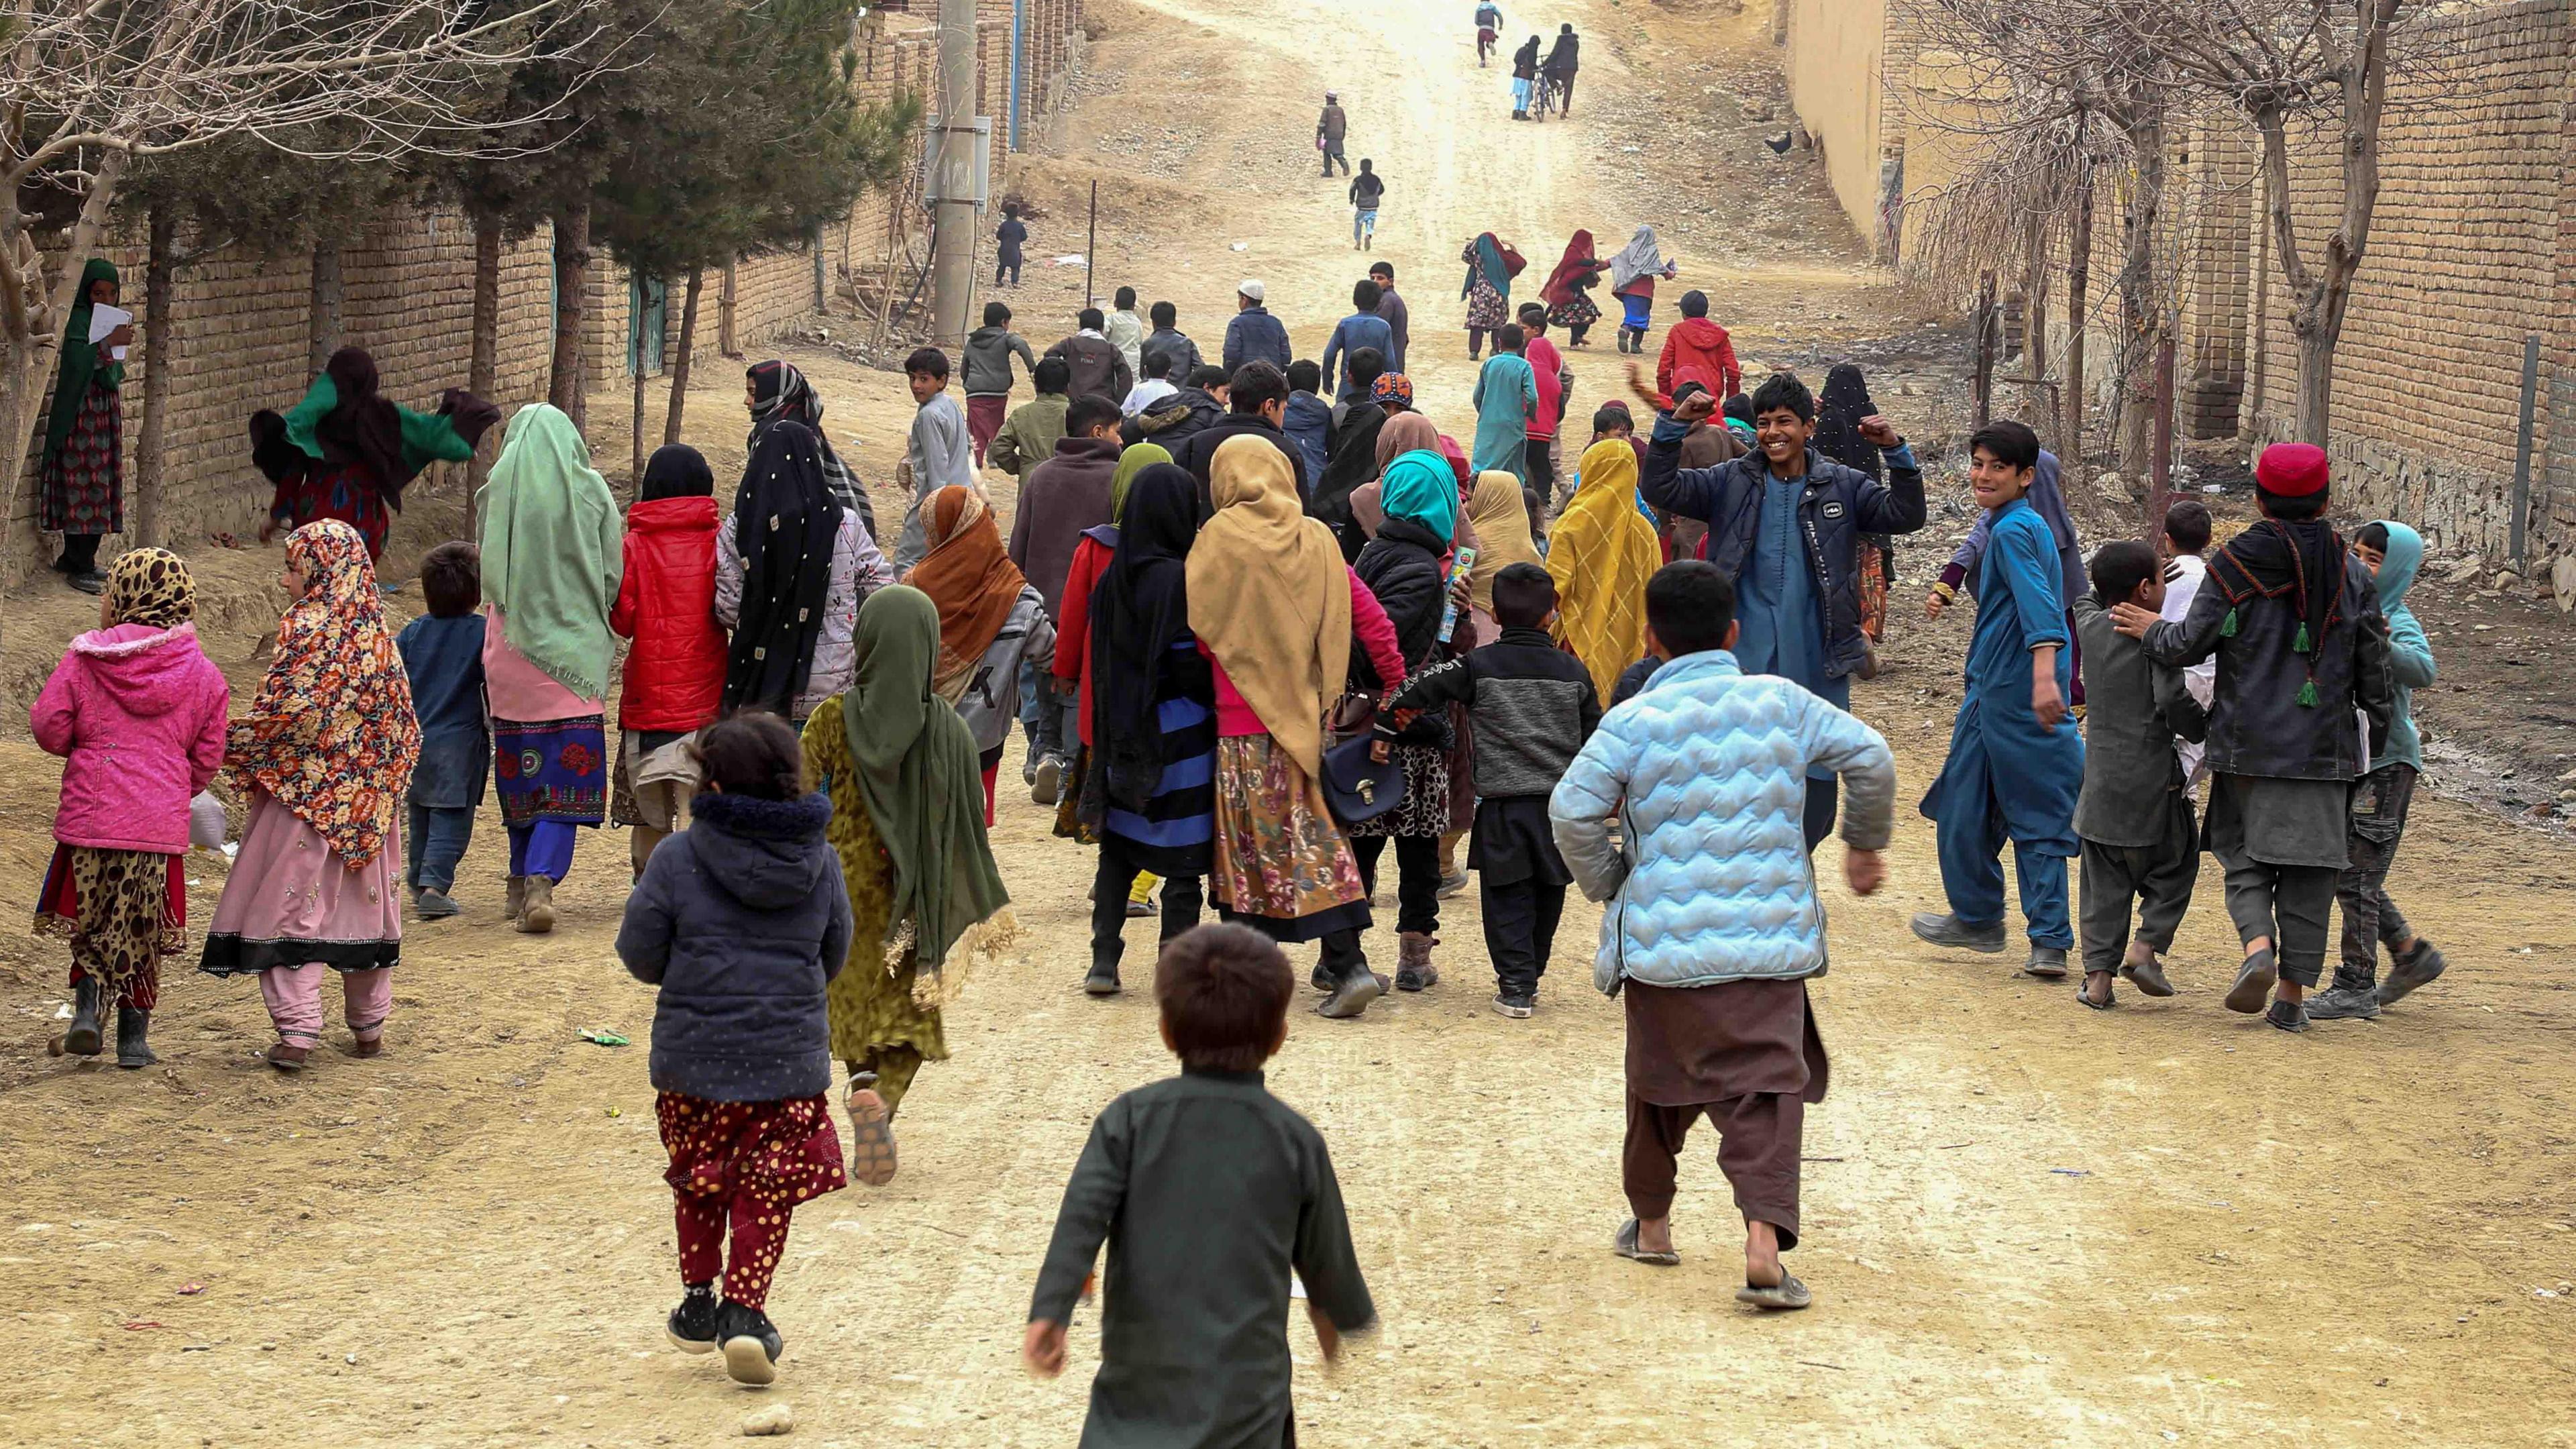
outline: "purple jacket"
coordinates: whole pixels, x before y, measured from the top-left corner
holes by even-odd
[[[167,629],[129,623],[76,636],[31,710],[31,729],[40,748],[67,759],[53,836],[68,845],[180,854],[189,848],[190,799],[210,782],[224,760],[229,683],[202,651],[193,622]]]

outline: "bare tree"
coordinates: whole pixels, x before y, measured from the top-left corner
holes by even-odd
[[[12,517],[28,457],[28,423],[84,258],[99,245],[127,169],[135,160],[244,135],[291,153],[329,134],[334,158],[361,163],[478,149],[499,128],[524,126],[526,116],[491,114],[485,78],[532,61],[586,54],[598,34],[592,0],[0,0],[0,259],[0,470],[7,477],[5,518]],[[48,257],[35,236],[67,229],[66,246]]]

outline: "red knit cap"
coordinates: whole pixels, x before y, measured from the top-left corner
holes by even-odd
[[[2328,456],[2320,447],[2302,443],[2272,445],[2259,456],[2255,471],[2258,488],[2280,497],[2309,497],[2325,491],[2329,484],[2330,468]]]

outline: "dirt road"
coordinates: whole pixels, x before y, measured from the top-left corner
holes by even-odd
[[[2231,950],[2212,875],[2176,954],[2177,999],[2093,1015],[1993,958],[1943,959],[1911,941],[1903,917],[1939,899],[1928,824],[1906,816],[1885,893],[1863,902],[1828,884],[1834,969],[1813,991],[1836,1066],[1833,1097],[1810,1113],[1802,1273],[1820,1300],[1806,1315],[1756,1319],[1730,1302],[1739,1232],[1705,1139],[1687,1163],[1677,1271],[1618,1261],[1621,1031],[1588,981],[1595,912],[1570,910],[1535,1020],[1489,1015],[1472,892],[1444,910],[1445,984],[1342,1025],[1298,1015],[1270,1080],[1331,1142],[1386,1326],[1329,1374],[1300,1346],[1300,1440],[1343,1445],[2570,1443],[2576,1216],[2569,1200],[2576,850],[2436,801],[2422,806],[2391,888],[2455,964],[2441,985],[2380,1020],[2288,1037],[2218,1007]],[[551,939],[499,927],[498,827],[488,815],[460,891],[468,915],[408,937],[387,1057],[364,1065],[329,1051],[291,1080],[253,1062],[266,1022],[251,988],[183,974],[170,991],[153,1072],[69,1066],[39,1054],[60,994],[58,954],[12,941],[0,969],[16,1028],[0,1061],[0,1283],[21,1330],[0,1378],[10,1444],[716,1445],[758,1399],[660,1342],[674,1271],[643,1053],[653,1003],[608,951],[626,876],[621,838],[587,838]],[[1765,57],[1737,44],[1750,20],[1609,0],[1560,6],[1595,39],[1574,124],[1515,126],[1464,25],[1429,25],[1416,7],[1166,0],[1118,10],[1055,161],[1028,183],[1053,212],[1031,254],[1073,251],[1070,199],[1095,175],[1118,183],[1100,273],[1174,298],[1211,354],[1237,277],[1259,275],[1310,352],[1357,275],[1339,186],[1312,177],[1311,113],[1331,82],[1393,187],[1377,248],[1406,278],[1424,406],[1458,432],[1470,377],[1454,331],[1454,255],[1476,229],[1504,229],[1542,266],[1577,224],[1614,243],[1659,195],[1668,244],[1755,356],[1807,355],[1920,321],[1848,257],[1806,173],[1765,174],[1752,120],[1640,117],[1718,85],[1756,101]],[[801,1211],[774,1297],[798,1442],[834,1445],[1062,1446],[1075,1438],[1097,1341],[1086,1318],[1065,1380],[1037,1384],[1017,1369],[1018,1330],[1064,1177],[1100,1104],[1168,1070],[1144,993],[1098,1003],[1080,996],[1088,855],[1054,839],[1025,797],[1006,801],[995,841],[1029,938],[1025,957],[971,985],[903,1117],[903,1174]],[[1922,639],[1858,703],[1895,743],[1910,793],[1935,773],[1949,710],[1922,692],[1955,666],[1956,635]],[[56,774],[24,741],[0,744],[0,912],[26,919]],[[815,355],[805,361],[872,479],[888,479],[907,412],[899,380]],[[691,431],[718,461],[740,458],[738,394],[718,375],[693,402]],[[1035,268],[1013,304],[1042,343],[1080,293],[1075,270]],[[232,598],[249,597],[274,554],[208,560]],[[246,686],[257,623],[231,622],[216,648]],[[1616,357],[1578,359],[1583,408],[1613,386]],[[1648,44],[1689,45],[1689,74],[1645,69]],[[1930,427],[1921,401],[1881,391],[1902,427]],[[192,913],[210,915],[220,867],[206,867]],[[595,1025],[635,1037],[624,1050],[579,1041]]]

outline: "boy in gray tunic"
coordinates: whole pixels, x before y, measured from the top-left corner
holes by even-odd
[[[2081,849],[2081,921],[2084,979],[2078,998],[2087,1007],[2104,1010],[2115,1004],[2114,978],[2125,976],[2150,997],[2174,994],[2156,958],[2169,949],[2192,896],[2199,860],[2196,826],[2175,737],[2198,742],[2206,733],[2206,714],[2188,690],[2182,672],[2149,658],[2140,642],[2116,632],[2108,610],[2119,603],[2159,612],[2165,590],[2160,560],[2146,543],[2122,539],[2097,548],[2089,566],[2092,592],[2073,601],[2087,702],[2083,783],[2073,818]],[[2131,902],[2136,902],[2136,935],[2131,937]]]
[[[1246,927],[1201,925],[1165,946],[1155,972],[1162,1038],[1182,1061],[1182,1075],[1122,1094],[1101,1112],[1073,1173],[1035,1292],[1024,1342],[1024,1359],[1035,1374],[1053,1378],[1065,1367],[1066,1331],[1104,1239],[1109,1249],[1100,1370],[1094,1380],[1081,1449],[1277,1449],[1295,1444],[1286,1325],[1292,1268],[1307,1288],[1307,1312],[1327,1361],[1338,1355],[1340,1336],[1373,1327],[1377,1314],[1357,1264],[1338,1185],[1323,1139],[1309,1121],[1265,1091],[1260,1066],[1284,1044],[1294,976],[1280,948]]]

